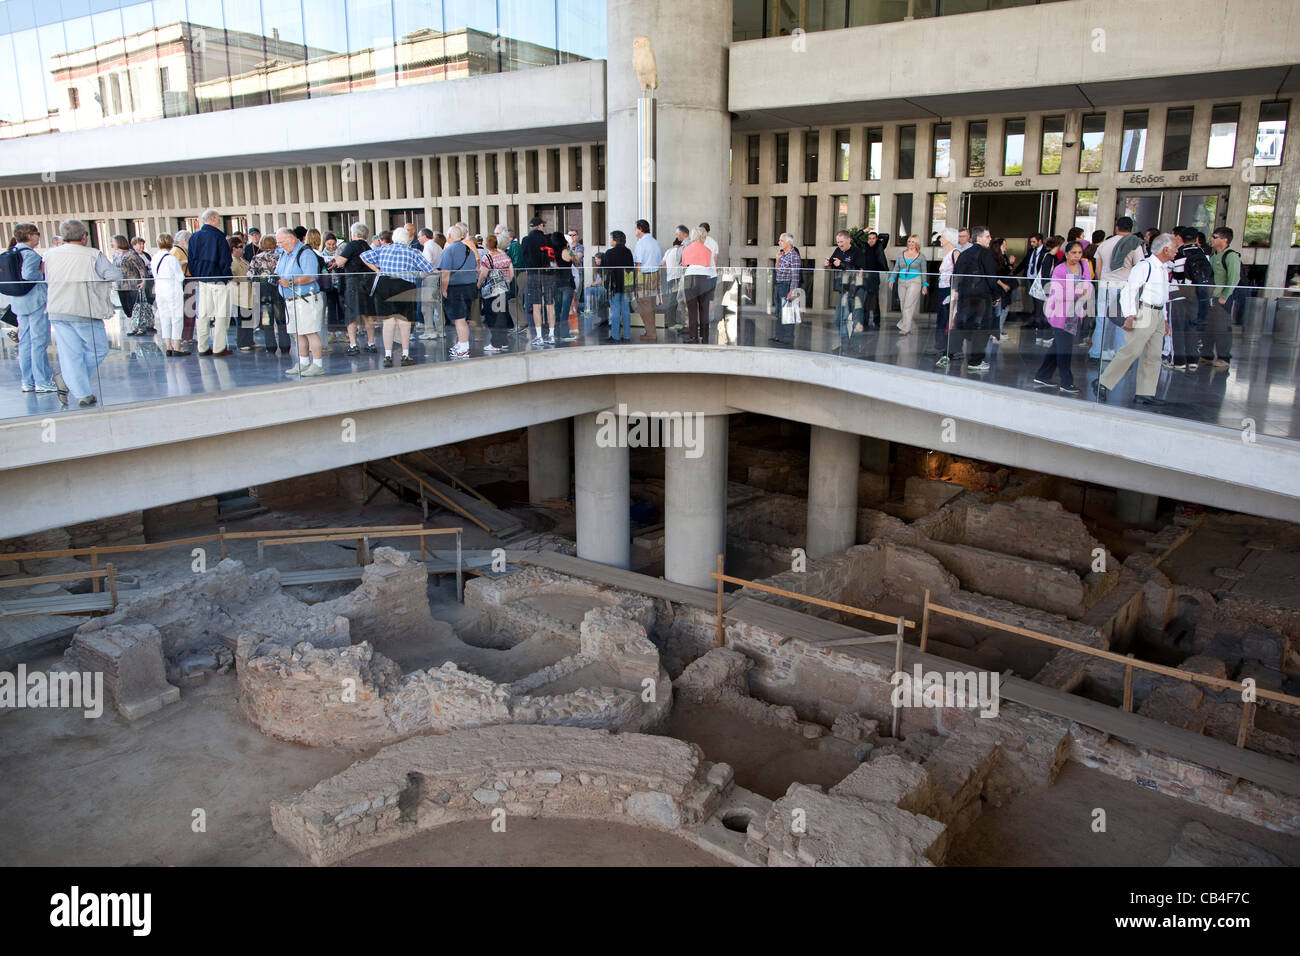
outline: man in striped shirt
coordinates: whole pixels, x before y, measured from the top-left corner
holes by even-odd
[[[414,360],[409,355],[411,324],[417,302],[417,283],[420,276],[432,274],[434,270],[424,255],[409,245],[410,237],[405,228],[394,231],[389,243],[362,253],[361,259],[377,273],[372,289],[377,313],[383,317],[383,337],[385,350],[384,367],[391,367],[394,333],[400,339],[403,354],[401,360],[403,366],[412,365]]]

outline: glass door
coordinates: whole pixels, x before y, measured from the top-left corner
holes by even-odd
[[[1184,191],[1179,194],[1178,209],[1178,222],[1173,225],[1189,225],[1205,233],[1207,237],[1217,228],[1226,224],[1227,189],[1211,191]]]
[[[1136,191],[1122,191],[1118,191],[1116,218],[1124,216],[1131,218],[1134,224],[1134,233],[1139,235],[1149,228],[1158,228],[1165,230],[1175,223],[1166,224],[1163,220],[1164,193],[1158,190]]]

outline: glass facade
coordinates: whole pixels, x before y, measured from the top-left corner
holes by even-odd
[[[466,0],[318,0],[306,6],[298,0],[67,0],[54,4],[27,0],[1,0],[0,5],[0,60],[10,63],[10,92],[0,100],[0,138],[98,127],[515,70],[606,57],[605,0],[470,2]]]
[[[909,16],[918,19],[1031,5],[1057,0],[915,0],[911,3],[894,0],[805,0],[799,3],[773,3],[768,0],[733,0],[733,37],[737,41],[792,35],[794,30],[813,32],[902,21]]]

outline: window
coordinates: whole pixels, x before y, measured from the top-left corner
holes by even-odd
[[[967,177],[984,177],[986,172],[987,121],[972,121],[968,124],[967,153]]]
[[[915,176],[916,125],[899,126],[898,147],[898,166],[897,179],[910,179]]]
[[[597,191],[606,189],[605,159],[605,144],[597,144],[595,148],[595,182],[594,187]]]
[[[935,123],[933,129],[933,140],[934,144],[932,168],[931,176],[935,178],[947,178],[951,171],[951,123]]]
[[[1162,170],[1184,170],[1188,167],[1190,148],[1190,143],[1194,112],[1192,107],[1185,108],[1170,108],[1167,112],[1162,162]]]
[[[1120,172],[1134,172],[1143,170],[1147,129],[1147,111],[1126,111],[1123,115],[1123,120],[1120,165]]]
[[[561,191],[561,153],[559,149],[548,149],[547,154],[547,190],[552,193]],[[562,228],[562,224],[557,222],[556,229]]]
[[[575,191],[581,191],[583,187],[582,182],[582,147],[570,147],[570,188]],[[495,155],[493,154],[492,159],[495,164]]]
[[[947,226],[947,204],[948,198],[947,193],[933,193],[930,197],[929,235],[923,240],[923,244],[937,245],[937,241],[933,238]]]
[[[759,201],[758,197],[746,197],[745,202],[745,245],[756,246],[758,243],[758,221]]]
[[[1231,168],[1235,161],[1235,150],[1240,107],[1236,104],[1214,106],[1212,112],[1209,147],[1206,162],[1207,168]]]
[[[479,195],[480,191],[479,168],[479,156],[470,154],[467,158],[467,184],[469,188],[468,195]],[[404,172],[398,176],[399,189],[404,188],[405,177]],[[404,196],[404,189],[400,195]]]
[[[533,193],[540,192],[539,166],[539,154],[537,150],[527,150],[525,154],[525,179],[528,192]],[[458,175],[458,163],[454,156],[451,161],[451,170]],[[459,195],[458,187],[450,195]]]
[[[862,226],[869,230],[879,230],[879,194],[867,194],[862,196]]]
[[[169,74],[169,66],[161,66],[159,70],[160,91],[165,93],[170,91]]]
[[[831,239],[833,243],[835,233],[849,228],[849,207],[847,195],[833,195],[830,197],[833,222],[833,230]]]
[[[789,133],[780,133],[775,136],[775,155],[774,159],[776,183],[789,183]]]
[[[759,159],[760,137],[756,135],[749,135],[747,139],[747,184],[755,184],[759,183]]]
[[[1009,119],[1004,121],[1003,155],[1004,163],[1003,176],[1017,176],[1023,174],[1023,159],[1026,123],[1024,119]]]
[[[787,197],[779,196],[773,198],[773,245],[777,244],[781,234],[787,231]]]
[[[1275,166],[1280,164],[1284,145],[1289,101],[1261,104],[1255,151],[1255,166]]]
[[[74,110],[78,109],[80,105],[79,90],[74,87],[68,87],[68,97],[70,109]]]
[[[1076,199],[1074,220],[1073,225],[1084,230],[1084,236],[1090,238],[1093,232],[1097,227],[1097,218],[1099,190],[1095,189],[1076,190]]]
[[[1296,212],[1293,224],[1293,230],[1292,247],[1300,246],[1300,197],[1297,198]]]
[[[906,241],[912,230],[912,194],[895,194],[896,212],[896,222],[897,226],[894,239],[895,245],[902,247],[906,245]]]
[[[1089,114],[1082,117],[1081,128],[1081,145],[1079,171],[1085,173],[1101,172],[1102,168],[1102,156],[1105,128],[1105,114]]]
[[[1250,186],[1243,241],[1243,245],[1247,247],[1266,248],[1270,246],[1271,235],[1278,185]]]
[[[456,156],[449,157],[447,170],[448,174],[448,196],[461,196],[460,171],[460,159]],[[533,155],[535,163],[535,152]]]
[[[850,133],[848,129],[834,130],[835,153],[834,154],[835,172],[833,177],[835,181],[844,182],[848,181],[850,172]]]
[[[120,77],[116,74],[110,75],[110,89],[112,100],[114,114],[120,114],[123,110]]]
[[[810,247],[816,243],[818,235],[818,209],[816,196],[804,196],[802,204],[802,222],[801,227],[804,244]]]
[[[816,182],[818,174],[819,131],[815,130],[804,133],[804,182]]]
[[[1064,142],[1065,116],[1056,116],[1043,118],[1040,159],[1040,173],[1044,175],[1055,175],[1061,172],[1062,157]]]
[[[865,179],[870,180],[879,180],[882,174],[883,158],[883,127],[873,127],[866,130],[865,141],[866,145],[865,154]]]

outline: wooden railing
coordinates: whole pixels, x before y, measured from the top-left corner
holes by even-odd
[[[717,582],[715,647],[724,647],[724,615],[723,611],[724,583],[731,583],[864,618],[894,624],[897,633],[890,635],[876,635],[868,634],[822,642],[817,646],[894,643],[895,647],[894,673],[902,672],[902,652],[905,628],[915,628],[915,623],[901,616],[893,616],[858,608],[724,574],[724,555],[718,554],[717,559],[717,570],[709,575]],[[891,736],[899,739],[900,708],[895,704],[892,715]]]
[[[60,583],[90,578],[95,586],[102,579],[107,579],[111,606],[106,612],[103,608],[89,612],[66,609],[59,610],[59,598],[48,598],[50,609],[35,611],[29,609],[13,616],[39,616],[45,614],[90,613],[110,613],[117,608],[118,603],[115,566],[110,561],[105,569],[64,573],[34,577],[22,577],[0,582],[0,589],[24,587],[48,583]],[[101,593],[99,587],[93,587],[93,593]]]
[[[258,562],[261,567],[264,559],[264,546],[354,540],[358,542],[357,559],[358,565],[370,564],[369,534],[357,535],[357,528],[343,531],[321,530],[313,534],[304,534],[294,537],[268,537],[258,540]],[[387,538],[419,536],[421,564],[425,563],[427,552],[424,538],[429,535],[455,534],[456,556],[455,569],[458,601],[463,599],[463,582],[462,537],[463,529],[459,527],[431,529],[417,527],[401,530],[383,532],[382,537]]]
[[[927,649],[930,614],[934,613],[1003,631],[1124,666],[1124,685],[1122,710],[1132,713],[1134,669],[1143,670],[1191,683],[1202,683],[1218,689],[1230,689],[1242,694],[1243,707],[1236,744],[1238,748],[1243,748],[1254,716],[1255,701],[1246,697],[1247,686],[1240,682],[1178,669],[1137,659],[1131,653],[1124,655],[1071,642],[1064,639],[937,604],[931,600],[930,590],[926,588],[919,649],[923,652]],[[1255,697],[1300,706],[1300,698],[1263,688],[1251,687],[1250,692]]]

